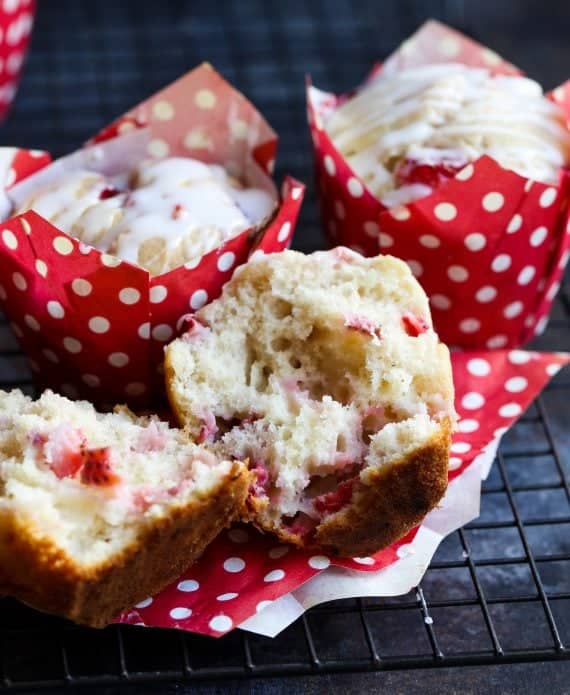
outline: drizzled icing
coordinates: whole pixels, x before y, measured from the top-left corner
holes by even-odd
[[[486,69],[448,63],[408,69],[388,75],[380,73],[355,96],[333,112],[325,125],[335,144],[372,193],[388,206],[405,203],[429,194],[433,189],[433,182],[407,181],[397,174],[404,164],[408,172],[414,165],[435,167],[455,162],[456,170],[484,154],[491,156],[501,165],[526,177],[549,183],[557,183],[560,168],[570,163],[570,138],[561,109],[545,97],[540,86],[532,80],[518,76],[493,75]]]
[[[65,174],[56,181],[33,192],[17,211],[34,210],[63,231],[98,249],[147,268],[151,274],[156,275],[197,259],[243,231],[260,224],[269,217],[276,203],[264,190],[243,188],[221,166],[210,165],[188,158],[168,158],[163,160],[144,162],[126,175],[109,178],[97,173],[81,170]]]

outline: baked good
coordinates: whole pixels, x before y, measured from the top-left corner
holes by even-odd
[[[153,275],[159,275],[186,263],[194,264],[204,255],[245,230],[262,224],[267,221],[275,206],[273,198],[264,190],[244,187],[220,166],[206,164],[190,158],[172,157],[161,160],[145,161],[133,170],[117,177],[107,177],[99,173],[83,170],[69,172],[31,192],[15,212],[20,213],[32,209],[61,230],[98,249],[145,268]]]
[[[494,74],[487,69],[446,62],[399,70],[381,71],[354,96],[333,111],[325,125],[335,145],[372,194],[388,207],[409,202],[428,195],[448,178],[482,155],[489,155],[501,165],[525,177],[547,183],[557,183],[561,167],[570,164],[570,136],[562,109],[544,96],[540,85],[525,77]]]
[[[224,288],[222,295],[191,318],[189,330],[166,348],[165,371],[169,400],[180,422],[217,455],[246,458],[257,477],[248,501],[255,525],[297,545],[346,556],[371,554],[403,535],[439,502],[446,489],[450,435],[454,418],[452,378],[448,351],[433,331],[427,298],[405,263],[386,255],[367,259],[346,248],[306,255],[291,251],[261,257],[240,268]]]
[[[137,418],[125,408],[110,414],[99,414],[87,402],[72,402],[47,390],[36,402],[17,391],[0,393],[0,590],[37,608],[94,627],[103,627],[126,609],[153,594],[178,577],[196,559],[211,540],[240,513],[246,496],[250,475],[241,463],[219,459],[191,442],[185,434],[154,418]]]

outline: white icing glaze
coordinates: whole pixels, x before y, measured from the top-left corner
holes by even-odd
[[[33,192],[19,208],[18,213],[31,208],[64,231],[99,249],[146,267],[154,276],[200,257],[241,232],[264,221],[272,212],[276,202],[264,190],[243,188],[219,166],[210,166],[190,158],[168,158],[163,160],[143,162],[130,173],[107,178],[100,174],[83,170],[67,173],[48,185]]]
[[[491,156],[503,166],[529,178],[551,183],[557,183],[560,168],[570,163],[570,136],[560,107],[544,97],[540,85],[530,79],[518,76],[493,75],[486,69],[448,63],[403,70],[389,75],[379,74],[354,97],[335,110],[327,120],[326,129],[355,172],[364,180],[370,191],[388,205],[404,203],[425,195],[432,190],[429,186],[400,182],[394,174],[401,162],[408,161],[435,166],[443,161],[449,164],[472,161],[484,154]]]

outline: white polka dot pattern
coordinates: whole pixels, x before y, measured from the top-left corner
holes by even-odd
[[[35,262],[35,266],[36,270],[40,276],[44,278],[47,277],[48,270],[48,266],[47,265],[43,260],[39,259],[38,258]]]
[[[360,181],[356,177],[352,177],[348,179],[347,187],[348,191],[351,196],[355,198],[358,198],[362,196],[364,192],[364,189]]]
[[[100,316],[96,316],[89,319],[88,324],[90,330],[94,333],[100,334],[107,333],[110,328],[110,322],[104,317]]]
[[[419,241],[421,245],[427,248],[433,248],[433,249],[437,248],[442,244],[439,238],[435,236],[430,234],[426,234],[419,237]]]
[[[497,273],[505,271],[511,266],[512,261],[511,257],[507,254],[498,254],[493,260],[491,266],[492,270]]]
[[[208,299],[207,291],[200,289],[194,292],[191,296],[189,304],[191,309],[196,310],[200,309],[201,307],[205,305]]]
[[[62,319],[65,315],[65,311],[61,303],[55,300],[52,300],[47,302],[47,311],[52,318],[58,319]]]
[[[29,314],[24,315],[24,322],[28,328],[29,328],[35,332],[39,332],[41,327],[39,323],[36,318]]]
[[[123,304],[127,305],[131,305],[135,304],[139,301],[141,297],[141,293],[136,288],[127,287],[120,290],[119,295],[119,299]]]
[[[393,208],[389,211],[392,218],[398,221],[403,221],[408,220],[411,216],[409,209],[405,206],[400,206]]]
[[[451,265],[447,270],[447,274],[450,280],[457,283],[464,282],[468,279],[469,275],[468,271],[465,267],[458,265]]]
[[[27,290],[28,284],[26,279],[20,272],[16,272],[12,274],[12,280],[14,285],[18,290],[23,291]]]
[[[73,243],[68,237],[58,236],[53,241],[53,246],[56,252],[61,255],[66,256],[72,253],[73,249]]]
[[[182,581],[177,584],[177,589],[182,592],[187,593],[194,592],[198,590],[200,586],[196,580],[188,579]]]
[[[530,246],[535,247],[540,246],[545,240],[547,236],[548,232],[547,228],[544,226],[540,226],[531,233],[530,238]]]
[[[483,303],[487,303],[494,300],[497,295],[497,290],[492,286],[484,286],[477,291],[475,297],[478,302]]]
[[[479,251],[485,247],[486,243],[486,239],[484,235],[480,233],[472,233],[465,237],[465,246],[471,251],[475,252]]]
[[[209,625],[212,630],[216,632],[226,632],[232,629],[233,625],[233,622],[229,616],[225,615],[217,615],[210,620]]]
[[[434,215],[438,220],[447,222],[453,220],[457,215],[457,210],[456,206],[451,203],[443,202],[436,205],[434,209]]]
[[[246,565],[245,561],[238,557],[230,557],[223,562],[223,567],[226,572],[233,573],[238,573],[244,570]]]
[[[467,363],[467,370],[471,375],[479,377],[484,377],[488,375],[491,371],[491,367],[489,363],[486,359],[482,358],[472,358]]]
[[[192,610],[188,608],[184,607],[174,607],[170,612],[170,617],[176,621],[180,620],[184,620],[188,618],[192,615]]]
[[[452,306],[452,302],[446,295],[436,294],[431,296],[430,300],[433,307],[440,310],[448,310]]]
[[[92,292],[93,288],[91,282],[82,278],[77,278],[72,281],[71,286],[73,291],[77,296],[84,297],[88,296]]]
[[[108,362],[112,367],[121,368],[125,366],[129,363],[129,356],[125,353],[119,352],[115,352],[110,354],[108,358]]]
[[[232,268],[236,260],[236,255],[232,252],[224,252],[219,258],[217,264],[218,270],[221,272],[226,272]]]
[[[283,546],[277,546],[268,550],[268,554],[271,559],[278,559],[284,556],[289,552],[290,548],[287,546],[281,545]]]
[[[380,234],[380,230],[379,226],[376,222],[370,221],[365,221],[363,227],[364,233],[368,236],[372,238],[377,238]]]
[[[8,249],[13,250],[18,249],[18,241],[14,233],[10,230],[6,229],[2,231],[1,236],[3,242]]]
[[[309,566],[313,569],[317,570],[321,570],[325,569],[330,566],[331,563],[329,558],[325,556],[320,555],[316,555],[310,557],[308,561]]]
[[[63,345],[66,351],[72,354],[77,354],[82,351],[83,347],[80,341],[72,337],[65,337],[63,340]]]
[[[489,212],[496,212],[502,208],[505,202],[504,196],[500,193],[496,192],[490,192],[483,197],[482,204],[483,209]]]

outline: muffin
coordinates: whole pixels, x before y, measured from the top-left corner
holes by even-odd
[[[200,258],[247,229],[257,229],[270,218],[276,204],[267,191],[256,188],[247,188],[218,165],[208,165],[192,158],[171,157],[161,160],[146,160],[132,170],[113,177],[85,170],[70,172],[32,191],[15,212],[20,214],[32,209],[62,231],[99,250],[143,267],[154,277],[186,263],[198,263]]]
[[[539,84],[522,76],[496,74],[487,69],[454,63],[424,65],[386,74],[381,71],[356,94],[333,111],[324,125],[333,143],[372,194],[388,207],[408,203],[428,195],[470,163],[485,155],[490,156],[503,167],[529,179],[557,185],[561,168],[570,165],[570,135],[562,107],[545,97]]]
[[[288,251],[251,262],[238,271],[225,287],[221,297],[194,315],[189,331],[166,348],[165,371],[169,398],[180,423],[217,455],[246,459],[258,478],[250,493],[251,516],[257,526],[299,546],[346,556],[371,554],[402,536],[439,502],[446,489],[450,435],[454,418],[452,377],[448,350],[433,331],[427,298],[405,264],[391,257],[364,258],[346,248],[306,255]]]
[[[154,418],[137,418],[125,408],[111,414],[99,414],[86,402],[75,403],[47,391],[35,402],[18,391],[0,393],[0,590],[35,607],[93,627],[104,627],[122,612],[175,580],[200,554],[217,533],[241,513],[248,487],[248,474],[242,463],[216,459],[215,455],[192,443],[183,433]]]
[[[444,25],[430,20],[373,71],[360,89],[339,97],[308,85],[308,115],[314,149],[318,193],[324,229],[331,246],[344,245],[368,256],[386,252],[407,262],[430,299],[435,328],[445,343],[465,349],[494,349],[521,346],[543,331],[570,253],[570,237],[566,234],[570,196],[570,82],[547,93],[497,54]]]

